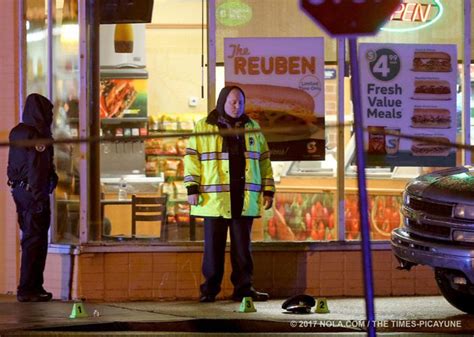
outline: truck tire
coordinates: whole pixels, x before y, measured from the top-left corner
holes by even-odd
[[[462,291],[462,290],[453,288],[449,277],[455,275],[454,272],[439,268],[435,268],[435,278],[438,286],[444,298],[452,305],[458,309],[466,313],[470,314],[474,314],[474,295],[470,294],[467,290]]]

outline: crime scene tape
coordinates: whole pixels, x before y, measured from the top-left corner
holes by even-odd
[[[71,144],[90,143],[102,143],[106,142],[117,143],[142,141],[151,139],[170,138],[188,138],[194,136],[210,136],[217,135],[226,136],[243,134],[248,133],[279,134],[297,134],[304,131],[308,131],[308,126],[303,126],[299,127],[281,127],[263,128],[251,130],[244,130],[240,128],[230,129],[222,129],[217,132],[174,132],[170,133],[168,132],[160,134],[159,132],[153,134],[137,136],[96,136],[68,138],[50,139],[35,139],[12,141],[0,141],[0,147],[7,147],[11,146],[24,147],[32,147],[38,145]],[[381,130],[379,134],[396,136],[402,139],[408,139],[416,141],[422,141],[425,143],[442,145],[457,149],[474,150],[474,145],[465,144],[454,142],[440,141],[438,137],[433,137],[419,136],[401,133],[396,133],[390,130]],[[323,127],[311,126],[311,132],[314,133],[328,129],[335,128],[342,129],[348,127],[353,127],[352,123],[334,123],[328,124]],[[364,132],[368,132],[368,128],[364,128]]]

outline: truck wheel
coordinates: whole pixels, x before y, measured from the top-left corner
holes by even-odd
[[[474,314],[474,295],[470,294],[467,289],[463,291],[458,289],[453,288],[450,281],[450,276],[454,275],[452,271],[448,271],[440,268],[435,268],[435,276],[437,284],[442,294],[447,301],[452,305],[458,309],[469,314]]]

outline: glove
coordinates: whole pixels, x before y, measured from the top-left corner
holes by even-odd
[[[199,194],[191,194],[193,195],[188,195],[188,203],[191,205],[197,205],[199,201]]]

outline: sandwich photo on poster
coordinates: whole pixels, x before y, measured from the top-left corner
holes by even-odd
[[[118,78],[101,78],[100,83],[100,119],[109,118],[147,117],[147,79]]]
[[[248,116],[257,121],[264,132],[270,148],[272,160],[324,160],[325,156],[324,112],[324,44],[322,38],[226,38],[224,42],[225,52],[225,85],[235,85],[241,87],[246,97],[245,112]]]
[[[377,44],[365,43],[360,45],[359,56],[361,75],[361,97],[365,134],[365,145],[368,166],[454,166],[456,162],[456,150],[449,145],[456,142],[456,104],[457,54],[455,45],[385,44]],[[414,138],[402,138],[400,134],[410,136]]]

